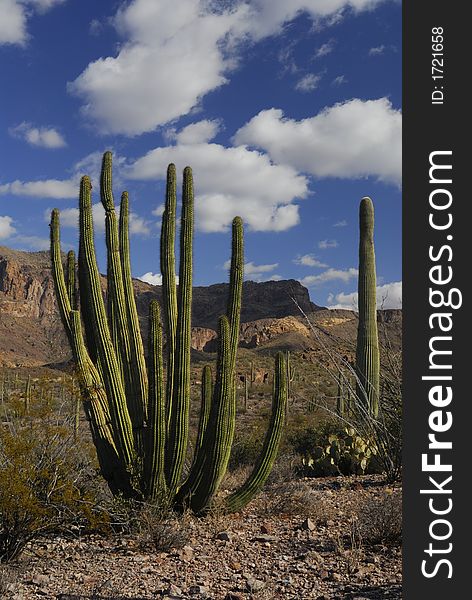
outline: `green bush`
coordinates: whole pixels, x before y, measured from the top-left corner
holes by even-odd
[[[79,527],[96,528],[107,517],[97,508],[96,493],[93,486],[94,468],[86,452],[77,453],[77,445],[73,443],[70,428],[43,420],[26,423],[11,422],[7,428],[0,431],[0,562],[7,562],[17,557],[28,543],[39,536],[52,532],[69,531]]]

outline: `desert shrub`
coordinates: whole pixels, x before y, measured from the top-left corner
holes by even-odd
[[[139,538],[142,545],[147,547],[149,546],[158,552],[168,552],[175,549],[179,549],[186,545],[189,539],[189,534],[186,521],[186,515],[180,516],[170,511],[162,510],[159,506],[146,504],[142,509],[140,513],[140,531]]]
[[[314,490],[307,484],[303,482],[297,482],[288,488],[284,486],[274,490],[272,493],[273,500],[270,506],[270,513],[275,514],[295,515],[302,517],[307,517],[320,524],[324,524],[335,516],[335,511],[333,506],[320,491]]]
[[[235,433],[233,444],[228,465],[228,470],[233,471],[241,467],[252,465],[256,462],[261,450],[265,434],[266,421],[261,419],[248,429],[238,430]]]
[[[17,573],[9,566],[0,564],[0,598],[6,597],[7,593],[12,591],[17,579]]]
[[[393,491],[390,493],[385,493],[379,497],[371,497],[359,510],[357,516],[357,523],[360,534],[364,543],[369,544],[400,545],[402,538],[402,497],[400,491]]]
[[[299,460],[298,456],[293,453],[287,453],[279,454],[270,474],[267,480],[268,485],[274,485],[286,483],[292,481],[296,475],[296,470]]]
[[[174,511],[169,504],[167,497],[157,498],[153,504],[137,500],[129,499],[118,496],[110,498],[106,504],[106,510],[109,518],[110,532],[116,534],[133,536],[141,547],[159,552],[168,552],[173,549],[179,549],[187,543],[189,538],[188,517],[187,513],[180,514]]]
[[[64,425],[45,420],[31,421],[27,423],[17,422],[0,431],[0,562],[7,562],[18,556],[28,542],[46,533],[72,530],[83,527],[96,528],[105,516],[97,507],[93,483],[95,471],[90,457],[73,442],[70,429]]]

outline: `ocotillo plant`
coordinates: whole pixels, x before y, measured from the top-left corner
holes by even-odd
[[[359,253],[358,300],[359,319],[358,324],[356,359],[357,385],[357,398],[365,402],[366,408],[374,418],[378,416],[380,363],[377,321],[376,294],[376,270],[373,234],[374,230],[374,210],[372,201],[368,196],[361,199],[359,215],[360,230]]]
[[[337,405],[336,409],[339,416],[344,417],[346,410],[345,404],[344,389],[344,379],[343,381],[344,374],[342,370],[340,371],[338,380],[337,391]]]
[[[166,377],[165,382],[160,307],[157,301],[151,301],[149,313],[149,345],[147,363],[145,359],[131,277],[128,223],[128,193],[122,193],[119,220],[116,214],[112,192],[112,153],[106,152],[103,158],[100,186],[101,200],[106,216],[107,273],[108,285],[106,306],[103,296],[95,252],[90,178],[83,176],[80,187],[78,279],[80,302],[80,314],[75,305],[75,260],[69,255],[65,277],[60,247],[59,211],[53,209],[51,221],[51,257],[57,299],[78,370],[84,408],[88,417],[102,472],[112,492],[126,497],[157,501],[162,498],[174,505],[188,505],[197,515],[208,509],[227,468],[234,433],[236,408],[235,365],[239,334],[243,271],[243,226],[239,216],[233,222],[228,312],[219,319],[219,343],[216,376],[213,384],[210,368],[205,366],[202,377],[202,405],[194,457],[188,477],[181,481],[189,433],[193,211],[194,204],[192,171],[188,166],[184,169],[180,241],[179,285],[176,285],[175,254],[176,208],[176,166],[169,165],[167,173],[166,200],[162,224],[160,252],[164,311],[167,338]],[[226,500],[226,510],[240,510],[262,486],[274,462],[281,434],[287,398],[286,371],[284,357],[280,353],[275,360],[276,369],[272,417],[260,457],[247,481]]]

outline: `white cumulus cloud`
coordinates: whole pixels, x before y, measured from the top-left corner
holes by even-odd
[[[41,14],[53,7],[66,1],[67,0],[0,0],[0,44],[10,44],[25,45],[28,40],[27,23],[28,19],[35,11]]]
[[[151,285],[157,286],[161,286],[162,284],[162,275],[160,274],[155,274],[151,272],[148,272],[138,277],[138,279],[142,281]]]
[[[289,166],[272,164],[267,155],[241,147],[226,147],[212,143],[199,144],[184,144],[156,148],[134,162],[126,173],[129,178],[140,180],[165,180],[167,165],[172,162],[181,168],[186,165],[191,165],[195,171],[196,215],[196,225],[200,230],[209,232],[226,231],[235,215],[239,215],[250,229],[257,231],[283,231],[299,223],[298,205],[294,204],[295,199],[304,198],[308,195],[308,180]]]
[[[257,265],[252,261],[244,263],[244,279],[250,279],[256,281],[277,281],[283,278],[279,275],[275,274],[269,275],[268,274],[273,272],[279,265],[278,263]],[[222,267],[225,269],[229,269],[231,264],[231,260],[227,260]]]
[[[248,27],[253,37],[259,39],[280,31],[284,25],[303,12],[308,14],[316,21],[321,18],[336,17],[345,9],[352,9],[357,12],[374,8],[386,0],[267,0],[251,0],[252,12]]]
[[[337,241],[338,240],[323,240],[318,242],[318,246],[319,248],[324,250],[325,249],[335,248],[339,245]]]
[[[336,44],[336,42],[334,39],[330,39],[329,41],[321,45],[315,52],[314,58],[320,58],[325,56],[329,54],[333,51]]]
[[[321,76],[316,74],[308,74],[303,77],[296,83],[295,88],[298,91],[304,92],[308,92],[312,91],[317,88],[320,80],[321,80]]]
[[[75,198],[78,194],[78,181],[72,180],[65,180],[49,179],[36,181],[24,182],[17,180],[4,184],[0,184],[0,195],[8,195],[31,197],[41,198],[62,199]]]
[[[402,281],[385,284],[377,287],[377,309],[395,309],[402,308]],[[351,293],[340,293],[336,295],[331,295],[328,299],[329,304],[328,308],[335,309],[358,310],[358,292],[353,292]]]
[[[399,184],[401,180],[402,115],[399,110],[394,109],[387,97],[374,100],[365,100],[355,99],[326,108],[316,116],[298,121],[285,117],[282,110],[274,108],[263,110],[240,129],[236,134],[234,139],[237,144],[244,144],[265,150],[276,163],[290,165],[302,172],[309,173],[317,177],[358,178],[372,176],[383,181]]]
[[[27,122],[23,122],[19,125],[8,130],[11,136],[22,139],[31,145],[50,149],[54,149],[64,147],[67,145],[65,140],[61,133],[52,127],[37,127]]]
[[[175,140],[177,144],[192,144],[205,143],[211,141],[217,134],[221,126],[220,122],[216,120],[202,120],[188,125],[178,132],[174,130],[169,130],[167,137],[170,139]]]
[[[237,27],[247,8],[244,4],[234,11],[215,13],[205,9],[203,4],[196,0],[181,0],[177,3],[173,0],[135,0],[117,12],[115,25],[126,40],[115,57],[102,58],[90,63],[74,82],[69,83],[69,90],[84,100],[83,112],[87,118],[97,122],[104,133],[120,133],[131,136],[152,130],[190,112],[200,101],[204,95],[226,83],[226,73],[233,67],[233,61],[227,59],[222,44],[233,29]]]
[[[372,56],[376,56],[380,55],[384,53],[386,48],[385,45],[381,45],[379,46],[370,48],[369,51],[369,55]]]
[[[8,238],[15,234],[16,230],[13,224],[13,219],[8,216],[0,216],[0,241]]]
[[[328,267],[328,265],[320,261],[312,254],[305,254],[298,257],[292,261],[298,265],[311,267],[326,268]]]
[[[358,276],[358,270],[354,268],[340,269],[329,268],[329,269],[318,275],[310,275],[303,278],[300,281],[304,286],[309,287],[323,284],[328,282],[337,280],[346,283]]]
[[[280,32],[285,24],[303,12],[316,19],[335,15],[344,8],[351,8],[357,11],[371,9],[385,0],[260,0],[220,3],[209,0],[134,0],[119,9],[114,18],[115,27],[124,40],[115,56],[102,57],[90,63],[85,69],[67,88],[83,100],[82,111],[86,118],[97,123],[103,133],[119,133],[131,136],[154,130],[159,126],[170,122],[194,110],[206,94],[227,83],[232,70],[237,66],[240,47]]]
[[[72,174],[68,179],[50,179],[31,181],[23,181],[17,180],[2,184],[0,182],[0,195],[10,195],[37,198],[62,199],[78,198],[80,181],[81,175],[87,175],[91,176],[93,188],[98,188],[102,157],[102,153],[97,151],[86,156],[74,164],[71,170]],[[114,167],[114,175],[113,179],[115,187],[122,187],[123,181],[121,175],[121,168],[124,162],[124,158],[118,155],[114,155],[113,161]]]
[[[30,235],[16,235],[12,240],[17,247],[19,245],[23,248],[31,250],[35,250],[44,251],[49,250],[50,246],[50,240],[47,238],[43,238],[38,236]]]

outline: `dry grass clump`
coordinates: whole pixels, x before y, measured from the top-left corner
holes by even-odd
[[[402,540],[402,496],[399,490],[385,493],[379,497],[370,498],[359,510],[357,516],[357,527],[364,543],[373,545],[377,544],[390,545],[400,545]]]
[[[294,482],[294,484],[281,486],[271,491],[272,501],[269,508],[269,512],[273,514],[283,514],[308,518],[320,524],[324,524],[335,516],[335,512],[331,503],[324,497],[323,492],[314,490],[309,485],[304,482]]]
[[[150,547],[157,552],[168,552],[181,548],[187,544],[189,540],[189,533],[187,520],[184,515],[183,517],[178,517],[174,514],[164,514],[155,507],[151,506],[147,506],[141,513],[141,530],[139,536],[140,545],[143,547]]]
[[[17,571],[7,565],[0,564],[0,598],[6,597],[7,592],[12,591],[17,581],[18,577]]]

